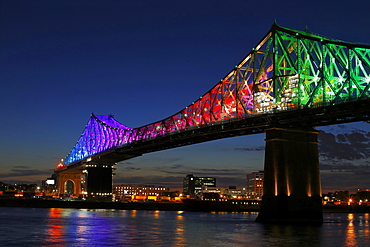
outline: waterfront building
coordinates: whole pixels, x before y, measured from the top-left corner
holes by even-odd
[[[188,174],[183,180],[183,193],[187,195],[194,195],[198,194],[202,191],[202,187],[215,187],[216,185],[216,178],[212,177],[198,177],[191,175],[193,174]]]
[[[235,186],[230,186],[226,188],[223,188],[222,193],[224,195],[228,197],[229,198],[237,199],[241,199],[245,197],[245,188],[240,189]]]
[[[264,172],[262,171],[258,171],[260,172],[255,172],[246,175],[246,194],[247,198],[252,199],[262,199],[263,194],[263,190]]]
[[[202,192],[205,193],[216,193],[221,195],[222,193],[220,192],[224,189],[223,188],[213,187],[204,187],[203,185],[202,190]]]
[[[220,195],[221,197],[221,198],[240,199],[245,198],[245,188],[240,189],[235,186],[231,186],[227,187],[219,187],[221,188],[215,187],[205,187],[202,189],[202,193],[204,194],[209,193],[216,193]]]
[[[370,189],[366,188],[367,189],[358,189],[357,192],[354,197],[354,201],[359,205],[363,205],[370,206]]]
[[[132,200],[145,201],[150,200],[157,201],[160,196],[164,193],[165,193],[169,192],[169,188],[166,188],[161,186],[155,187],[157,186],[138,185],[140,186],[124,185],[115,185],[114,188],[113,192],[115,195],[116,200]]]
[[[358,189],[356,193],[354,194],[350,194],[349,191],[341,191],[329,192],[325,194],[322,195],[323,201],[323,205],[357,205],[370,206],[370,189],[364,188],[366,189]]]

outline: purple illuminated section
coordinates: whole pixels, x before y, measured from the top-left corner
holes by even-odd
[[[93,115],[97,120],[103,123],[108,126],[113,128],[126,129],[130,129],[130,128],[124,125],[123,125],[114,119],[113,115],[107,115],[109,116],[101,115]]]
[[[108,150],[117,147],[127,144],[131,129],[115,120],[113,116],[111,115],[106,116],[102,115],[96,115],[92,114],[85,128],[78,141],[72,150],[69,154],[64,160],[64,164],[70,164],[74,162],[82,160],[88,157]]]

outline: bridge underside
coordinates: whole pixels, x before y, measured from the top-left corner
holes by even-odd
[[[210,141],[226,138],[263,133],[272,126],[284,128],[310,128],[313,126],[324,126],[364,121],[370,121],[370,99],[345,103],[339,105],[319,106],[316,108],[311,108],[266,114],[244,119],[231,120],[216,124],[194,128],[190,128],[151,139],[138,141],[126,146],[120,147],[91,157],[92,161],[97,161],[101,163],[115,163],[148,153],[190,145]],[[85,160],[69,165],[71,168],[87,162]]]

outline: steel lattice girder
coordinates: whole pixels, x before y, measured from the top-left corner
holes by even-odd
[[[333,105],[370,98],[370,46],[328,39],[308,32],[289,29],[274,24],[271,29],[243,60],[238,64],[219,82],[205,94],[188,106],[177,113],[163,120],[137,128],[131,129],[119,123],[111,116],[104,116],[92,115],[78,142],[64,161],[65,164],[70,164],[102,152],[137,142],[201,127],[242,120],[262,114],[272,114],[280,112]]]

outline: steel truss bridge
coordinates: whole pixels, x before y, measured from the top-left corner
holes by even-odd
[[[288,126],[317,126],[369,120],[370,78],[370,45],[357,44],[325,38],[309,32],[289,29],[274,24],[271,29],[243,60],[235,66],[227,75],[205,94],[177,113],[165,119],[137,128],[130,128],[119,123],[111,116],[101,116],[92,114],[80,138],[72,150],[64,160],[65,165],[74,166],[89,159],[105,159],[116,162],[146,153],[228,137],[261,133],[273,123]]]
[[[281,136],[292,130],[305,130],[312,134],[313,127],[361,121],[370,121],[370,45],[353,43],[327,38],[307,31],[301,31],[282,27],[274,23],[269,31],[257,44],[228,74],[206,93],[186,107],[170,117],[138,128],[130,128],[116,121],[112,115],[105,116],[92,114],[77,143],[56,171],[59,174],[85,167],[90,167],[94,164],[111,164],[147,153],[229,137],[265,133],[274,128],[287,130]],[[290,189],[271,185],[271,191],[275,190],[275,195],[282,194],[289,197]],[[274,180],[285,181],[291,175],[279,178],[275,169],[278,165],[274,165],[270,173]],[[274,132],[275,137],[267,137],[271,142],[282,139]],[[318,158],[314,163],[317,168],[317,177],[314,181],[319,181]],[[266,192],[265,198],[270,196],[275,203],[280,200],[274,198]],[[298,142],[290,135],[288,142]],[[316,185],[316,193],[321,192],[321,187]],[[317,154],[317,145],[310,149]],[[315,143],[309,137],[305,143]],[[306,147],[301,147],[300,153]]]

